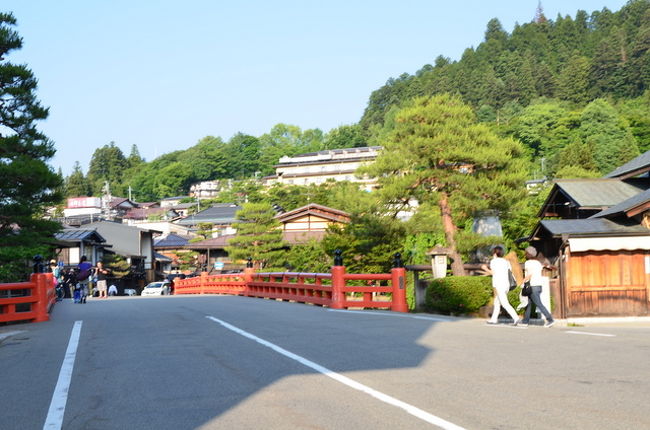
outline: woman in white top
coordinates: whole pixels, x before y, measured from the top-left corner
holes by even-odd
[[[491,318],[487,323],[490,324],[497,324],[500,311],[502,306],[514,321],[514,325],[518,324],[519,319],[518,315],[508,300],[507,294],[510,286],[508,274],[508,270],[512,270],[509,262],[503,258],[505,251],[502,246],[495,246],[493,249],[493,257],[490,262],[489,268],[485,265],[481,266],[483,270],[492,276],[492,283],[494,294],[494,309]]]
[[[550,327],[555,324],[555,322],[551,314],[542,302],[540,295],[542,291],[542,271],[543,267],[541,263],[534,258],[537,256],[537,251],[534,247],[530,246],[525,251],[526,257],[526,261],[524,265],[525,273],[524,282],[529,282],[531,286],[532,291],[529,297],[528,304],[526,308],[524,317],[522,321],[522,325],[527,325],[529,321],[532,309],[533,302],[546,318],[545,327]]]

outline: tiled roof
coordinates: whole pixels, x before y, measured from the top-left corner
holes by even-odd
[[[305,206],[277,215],[276,218],[282,222],[287,222],[294,218],[304,216],[309,214],[314,215],[333,221],[346,223],[350,221],[350,215],[346,212],[325,206],[312,203]]]
[[[226,203],[224,204],[216,204],[209,208],[178,221],[176,223],[180,225],[196,225],[200,223],[227,224],[231,224],[237,221],[235,213],[242,209],[240,206],[234,204]]]
[[[181,248],[189,242],[189,237],[179,235],[171,233],[166,236],[159,238],[154,241],[154,248]]]
[[[591,218],[610,218],[617,215],[624,213],[636,207],[644,204],[650,201],[650,188],[618,204],[600,212],[590,217]]]
[[[643,188],[638,185],[626,182],[616,179],[602,179],[559,180],[555,182],[558,187],[581,207],[609,207],[617,204],[624,200],[634,196],[648,188],[648,184]]]
[[[605,178],[624,178],[639,175],[650,171],[650,151],[646,151],[646,152],[625,164],[617,168],[611,172],[606,175]]]
[[[637,224],[631,224],[627,225],[614,222],[605,218],[598,218],[594,219],[577,219],[555,220],[543,220],[538,224],[545,229],[555,237],[560,237],[564,234],[572,236],[609,235],[650,235],[650,231],[642,226]]]
[[[62,231],[55,233],[55,239],[63,241],[72,242],[93,241],[102,243],[107,241],[95,230],[93,229],[66,229]]]

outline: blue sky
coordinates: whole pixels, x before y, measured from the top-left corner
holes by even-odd
[[[69,175],[76,160],[80,162],[85,173],[94,149],[113,141],[128,155],[134,143],[148,162],[161,154],[193,146],[202,136],[219,136],[226,140],[239,131],[257,136],[269,131],[278,122],[327,131],[338,126],[359,121],[371,92],[403,72],[413,73],[440,54],[457,60],[465,48],[481,43],[488,20],[496,16],[508,32],[517,23],[532,21],[539,0],[462,0],[454,2],[430,0],[372,1],[333,0],[323,1],[243,1],[199,0],[176,1],[72,0],[2,0],[0,11],[14,13],[25,46],[8,57],[9,61],[28,64],[39,81],[38,96],[44,106],[50,106],[50,116],[40,127],[55,143],[57,153],[50,163]],[[548,0],[541,2],[546,16],[553,20],[558,14],[574,16],[578,8],[590,12],[606,7],[615,12],[627,2],[623,0]]]

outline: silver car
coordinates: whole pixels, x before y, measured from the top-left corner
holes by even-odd
[[[148,284],[142,291],[141,296],[155,296],[170,295],[170,281],[161,281],[159,282],[153,282]]]

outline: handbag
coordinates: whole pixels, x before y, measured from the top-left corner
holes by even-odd
[[[508,270],[509,289],[509,291],[510,291],[514,290],[517,286],[517,282],[511,270],[509,268]]]
[[[532,286],[531,286],[529,281],[526,281],[523,286],[521,294],[522,296],[529,297],[532,293]]]

